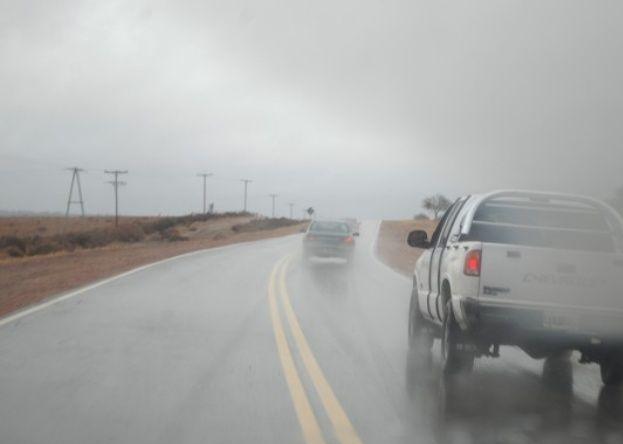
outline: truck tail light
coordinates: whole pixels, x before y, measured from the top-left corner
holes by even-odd
[[[481,267],[482,257],[481,250],[469,250],[466,255],[464,265],[464,274],[470,276],[480,276],[481,271]]]
[[[311,234],[307,234],[305,238],[308,241],[315,240],[316,238],[317,237]]]
[[[348,236],[344,238],[343,242],[347,244],[351,244],[355,241],[354,240],[353,236]]]

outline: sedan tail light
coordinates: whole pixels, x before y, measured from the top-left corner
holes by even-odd
[[[469,250],[466,255],[464,265],[464,274],[470,276],[480,276],[481,271],[481,267],[482,257],[481,250]]]

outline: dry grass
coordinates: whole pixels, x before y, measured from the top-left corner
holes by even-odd
[[[114,217],[102,216],[74,217],[67,218],[60,216],[25,216],[21,217],[0,217],[0,236],[16,236],[20,237],[35,236],[51,236],[70,232],[75,233],[110,228],[114,227]],[[119,222],[123,225],[132,224],[136,222],[144,223],[153,221],[158,219],[158,217],[121,217]]]
[[[295,225],[300,225],[300,221],[290,219],[286,218],[262,218],[258,219],[254,219],[241,224],[237,224],[232,227],[232,230],[237,233],[258,231],[263,230],[269,230],[284,227]]]
[[[123,218],[117,228],[113,224],[114,218],[69,218],[63,223],[61,218],[20,218],[4,224],[8,227],[13,227],[16,222],[24,226],[8,230],[24,234],[22,235],[0,235],[0,259],[53,254],[61,252],[104,247],[117,243],[132,243],[148,241],[184,241],[204,235],[206,230],[199,230],[199,226],[210,227],[220,220],[226,222],[219,224],[232,230],[231,220],[235,220],[238,225],[257,222],[250,213],[220,213],[216,214],[191,214],[183,216],[177,216],[142,218]],[[255,227],[251,226],[249,231],[255,231]]]
[[[413,248],[408,245],[406,241],[409,232],[413,230],[419,229],[427,231],[430,238],[437,224],[437,221],[427,220],[390,220],[388,221],[383,221],[380,228],[377,246],[377,254],[381,260],[397,271],[408,276],[412,275],[417,258],[421,255],[422,250]]]

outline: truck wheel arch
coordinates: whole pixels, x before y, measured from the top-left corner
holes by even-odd
[[[447,303],[451,298],[451,285],[448,279],[444,278],[441,288],[440,296],[437,301],[436,308],[438,318],[443,322],[443,313],[445,309]]]

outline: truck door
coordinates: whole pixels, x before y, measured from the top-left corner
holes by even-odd
[[[431,288],[431,265],[432,267],[431,260],[440,235],[451,209],[447,209],[444,213],[438,223],[430,239],[430,247],[423,252],[416,268],[418,282],[419,286],[418,290],[419,301],[419,305],[424,316],[433,320],[433,314],[428,305],[428,301]]]
[[[428,293],[428,297],[426,302],[426,306],[429,316],[433,319],[440,319],[440,314],[435,307],[435,303],[439,294],[439,267],[448,238],[449,233],[457,213],[461,205],[458,199],[445,213],[439,222],[439,230],[434,233],[439,235],[431,239],[434,243],[432,247],[429,274],[428,278],[430,289]]]
[[[441,315],[436,307],[436,302],[440,294],[440,266],[451,228],[457,215],[465,199],[457,200],[446,212],[440,223],[440,230],[436,245],[433,246],[429,271],[429,276],[430,290],[428,294],[427,305],[428,313],[432,318],[441,320]]]

